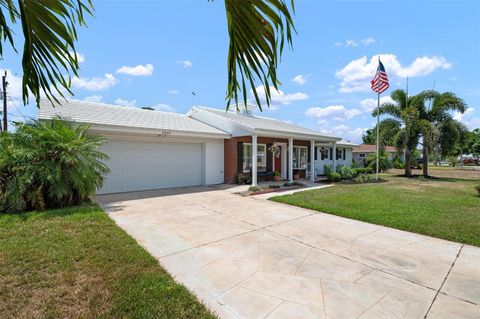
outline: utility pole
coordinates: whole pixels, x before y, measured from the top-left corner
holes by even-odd
[[[8,83],[6,80],[7,75],[7,71],[5,69],[5,72],[3,76],[2,77],[2,89],[3,109],[3,131],[6,132],[7,132],[8,128],[7,117],[7,92],[6,90]]]

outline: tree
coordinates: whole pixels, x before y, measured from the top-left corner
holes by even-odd
[[[410,165],[411,161],[411,151],[415,149],[418,143],[419,136],[418,121],[418,111],[414,106],[417,102],[417,98],[414,96],[409,98],[404,90],[396,90],[391,93],[391,97],[394,102],[383,103],[380,107],[380,109],[377,108],[373,111],[372,116],[377,116],[377,112],[380,112],[380,115],[385,114],[398,121],[404,127],[397,133],[395,146],[405,148],[405,176],[411,176],[412,174]]]
[[[68,123],[57,120],[45,122],[22,123],[18,125],[15,133],[2,132],[4,138],[0,142],[0,212],[19,212],[32,209],[40,210],[73,205],[77,205],[86,200],[92,195],[103,185],[103,176],[110,171],[104,162],[108,157],[98,150],[104,141],[101,137],[91,135],[88,131],[89,127],[84,125],[74,127]]]
[[[462,133],[462,130],[453,118],[451,112],[456,111],[463,113],[467,107],[464,101],[453,93],[449,92],[442,93],[432,90],[428,90],[422,92],[417,95],[417,103],[415,103],[419,114],[419,126],[422,137],[423,151],[423,175],[428,177],[429,150],[431,146],[439,145],[441,140],[445,141],[447,137]],[[444,144],[441,149],[446,152],[451,148]]]
[[[34,97],[38,107],[42,91],[52,103],[59,102],[56,96],[64,97],[64,89],[70,94],[71,75],[78,76],[79,65],[75,47],[77,39],[77,26],[85,26],[85,15],[92,15],[93,5],[91,0],[54,0],[42,1],[16,0],[0,0],[0,36],[4,39],[0,43],[0,57],[3,58],[3,42],[9,42],[15,49],[12,26],[20,22],[23,33],[23,49],[22,66],[23,70],[22,89],[23,104],[28,104],[30,93]],[[261,104],[256,85],[261,84],[264,90],[266,103],[270,105],[271,87],[278,90],[279,82],[276,71],[285,43],[292,44],[292,34],[295,30],[290,10],[294,11],[293,0],[289,6],[285,0],[225,0],[228,31],[230,38],[229,43],[228,60],[227,110],[233,100],[238,108],[239,95],[241,94],[246,107],[249,86],[253,92],[256,101],[261,110]]]
[[[395,146],[397,141],[398,135],[401,129],[401,123],[397,120],[392,118],[388,118],[383,120],[379,124],[379,129],[380,137],[379,135],[380,146]],[[370,144],[376,144],[376,137],[377,125],[373,129],[368,129],[362,137],[363,143]]]

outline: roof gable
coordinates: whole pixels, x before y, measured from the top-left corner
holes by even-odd
[[[323,134],[319,132],[276,119],[251,115],[242,114],[237,112],[229,111],[225,111],[217,109],[197,106],[193,109],[213,114],[226,120],[235,123],[240,126],[248,129],[252,131],[260,130],[261,131],[269,131],[281,133],[287,133],[305,135],[328,138],[328,139],[339,140],[340,138],[331,135]]]

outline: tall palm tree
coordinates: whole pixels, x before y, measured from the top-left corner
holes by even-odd
[[[428,163],[430,147],[435,147],[441,139],[440,134],[447,135],[455,135],[459,128],[456,124],[451,113],[453,111],[457,111],[461,113],[465,112],[467,106],[463,100],[450,92],[440,93],[434,90],[427,90],[418,94],[418,103],[414,104],[418,108],[420,130],[422,135],[423,153],[423,175],[428,177]]]
[[[3,58],[3,42],[9,42],[15,49],[12,26],[20,22],[23,33],[23,51],[22,66],[23,70],[22,89],[22,98],[25,105],[29,102],[29,94],[33,95],[38,105],[42,91],[53,102],[58,102],[55,96],[64,96],[64,90],[70,93],[71,76],[78,76],[79,64],[75,49],[77,38],[77,26],[85,26],[85,15],[93,15],[93,5],[91,0],[54,0],[42,1],[20,0],[0,0],[0,58]],[[260,100],[255,86],[261,84],[264,88],[267,106],[271,100],[270,88],[278,89],[279,82],[276,71],[285,42],[292,45],[292,32],[295,32],[291,12],[295,11],[293,0],[288,5],[286,0],[225,0],[228,31],[230,37],[228,59],[227,109],[233,99],[238,108],[239,94],[243,95],[243,100],[246,107],[248,88],[252,90],[257,103],[261,109]]]
[[[380,107],[380,109],[377,108],[373,111],[372,116],[377,116],[377,112],[380,112],[380,115],[385,114],[400,122],[404,126],[398,135],[399,143],[396,144],[403,146],[405,153],[405,176],[412,176],[411,166],[410,168],[412,150],[415,148],[418,142],[419,135],[418,128],[418,110],[413,106],[417,103],[417,99],[415,96],[411,97],[407,96],[406,90],[396,90],[391,93],[391,97],[394,102],[383,103]],[[382,121],[388,121],[391,119],[386,119]]]

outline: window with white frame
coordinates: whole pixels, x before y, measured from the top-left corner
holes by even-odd
[[[252,164],[253,151],[252,144],[248,143],[244,143],[243,146],[243,172],[251,172]],[[257,144],[257,171],[260,172],[265,172],[266,170],[266,145],[264,144]]]
[[[303,146],[293,146],[293,169],[306,169],[307,167],[307,160],[308,156],[307,155],[307,147]]]
[[[342,159],[342,152],[345,150],[341,149],[336,149],[336,160],[338,160]]]

